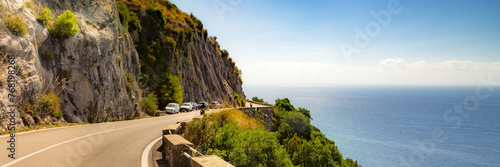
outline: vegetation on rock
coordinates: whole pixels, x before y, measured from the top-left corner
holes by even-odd
[[[50,20],[54,19],[53,18],[51,15],[52,11],[49,8],[45,7],[42,14],[37,17],[37,19],[41,24],[45,26],[49,26],[50,24]]]
[[[2,5],[0,8],[1,17],[4,22],[4,23],[9,30],[14,34],[18,35],[19,36],[23,36],[28,33],[28,31],[25,24],[24,23],[24,19],[20,16],[16,14],[10,15],[9,14],[4,11],[6,11],[4,7]]]
[[[78,20],[70,10],[66,10],[63,14],[59,15],[53,25],[48,28],[51,35],[53,35],[60,39],[68,38],[69,37],[75,34],[80,29],[76,26],[75,22]]]

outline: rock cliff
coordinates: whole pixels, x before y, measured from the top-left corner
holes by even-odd
[[[235,96],[244,97],[240,73],[228,55],[223,53],[214,39],[208,37],[206,30],[194,31],[183,36],[173,33],[164,33],[156,27],[148,25],[148,10],[136,8],[142,28],[124,26],[123,19],[115,2],[111,0],[46,0],[42,1],[10,0],[0,0],[4,10],[0,22],[0,50],[2,58],[0,73],[0,130],[7,130],[10,118],[7,112],[16,107],[15,125],[17,129],[38,124],[57,124],[69,122],[98,122],[130,119],[144,115],[141,105],[141,99],[148,93],[159,93],[158,88],[164,87],[163,78],[166,74],[179,76],[183,91],[184,101],[203,101],[219,100],[230,105],[236,104]],[[57,38],[50,34],[47,28],[37,18],[45,7],[51,10],[54,20],[66,10],[70,10],[77,18],[76,25],[79,29],[77,33],[65,39]],[[11,106],[8,97],[9,92],[7,79],[8,75],[8,63],[4,55],[16,55],[15,106]],[[158,36],[149,36],[145,34],[154,34],[159,31],[162,37],[169,36],[177,42],[167,53],[159,49],[155,54],[150,52]],[[15,17],[21,18],[28,32],[23,35],[16,34],[8,25],[6,20]],[[167,20],[169,25],[173,25],[174,30],[190,25],[185,23]],[[148,56],[154,58],[156,63],[148,63]]]

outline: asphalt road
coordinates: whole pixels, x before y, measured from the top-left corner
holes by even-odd
[[[141,160],[141,155],[146,146],[154,140],[161,136],[161,130],[168,125],[184,120],[200,116],[198,110],[193,112],[183,113],[143,119],[83,125],[63,127],[17,133],[15,137],[15,161],[7,156],[11,152],[8,150],[10,137],[11,136],[5,135],[0,136],[0,166],[12,166],[27,167],[34,166],[38,167],[49,166],[94,166],[126,166],[140,166]]]

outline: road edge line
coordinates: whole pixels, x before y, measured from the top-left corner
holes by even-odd
[[[149,167],[150,150],[151,150],[154,145],[159,141],[160,141],[162,137],[161,136],[157,138],[148,144],[145,148],[142,153],[141,160],[141,167]]]

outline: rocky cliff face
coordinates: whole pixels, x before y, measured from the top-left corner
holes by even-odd
[[[6,28],[3,21],[1,34],[0,51],[17,56],[16,60],[18,69],[17,77],[16,98],[19,117],[17,121],[18,128],[28,125],[43,124],[58,122],[99,122],[109,120],[129,119],[141,115],[137,88],[127,91],[123,73],[131,73],[137,76],[140,70],[138,56],[130,37],[127,33],[120,34],[121,28],[120,21],[117,17],[116,7],[113,1],[97,1],[89,6],[79,1],[33,1],[31,5],[27,6],[27,1],[20,0],[14,1],[6,1],[1,1],[10,15],[18,15],[23,19],[29,33],[22,36],[15,35]],[[36,20],[37,13],[33,6],[49,7],[55,17],[66,10],[71,10],[79,20],[75,23],[80,30],[72,36],[66,39],[58,39],[49,35],[48,30]],[[57,118],[41,109],[40,94],[55,93],[60,99],[60,108],[64,117]],[[2,96],[0,120],[3,120],[0,129],[7,129],[7,97],[7,88],[4,83],[6,75],[2,75],[2,87],[0,91]],[[3,62],[1,74],[6,74],[5,62]],[[121,65],[116,61],[117,57],[121,59]]]
[[[27,27],[28,33],[20,36],[13,33],[7,27],[4,19],[0,19],[0,52],[16,56],[17,73],[16,78],[15,106],[11,106],[8,97],[7,68],[8,64],[7,59],[3,58],[0,70],[0,130],[7,130],[10,118],[8,113],[13,107],[17,108],[15,120],[16,130],[28,125],[73,122],[97,122],[129,119],[144,115],[140,103],[141,93],[140,89],[147,91],[159,87],[162,83],[155,83],[143,84],[138,81],[143,76],[161,78],[161,75],[141,74],[141,59],[136,49],[137,44],[143,38],[141,34],[148,33],[148,26],[142,31],[137,30],[131,34],[122,26],[115,1],[109,0],[85,1],[63,0],[28,1],[24,0],[0,0],[8,15],[5,17],[19,16]],[[158,73],[171,73],[179,76],[183,91],[184,101],[220,100],[229,104],[234,104],[234,93],[244,96],[241,86],[241,80],[237,69],[229,57],[220,53],[220,48],[206,35],[195,32],[184,42],[179,42],[173,51],[155,55],[166,63],[161,66],[153,66],[147,68]],[[35,19],[44,7],[51,9],[55,20],[57,16],[67,10],[72,11],[78,20],[76,24],[79,29],[77,33],[66,39],[58,39],[49,34],[47,28]],[[41,95],[55,94],[61,102],[50,102],[58,105],[63,116],[59,117],[49,111],[41,99]],[[167,68],[171,71],[160,71]]]

